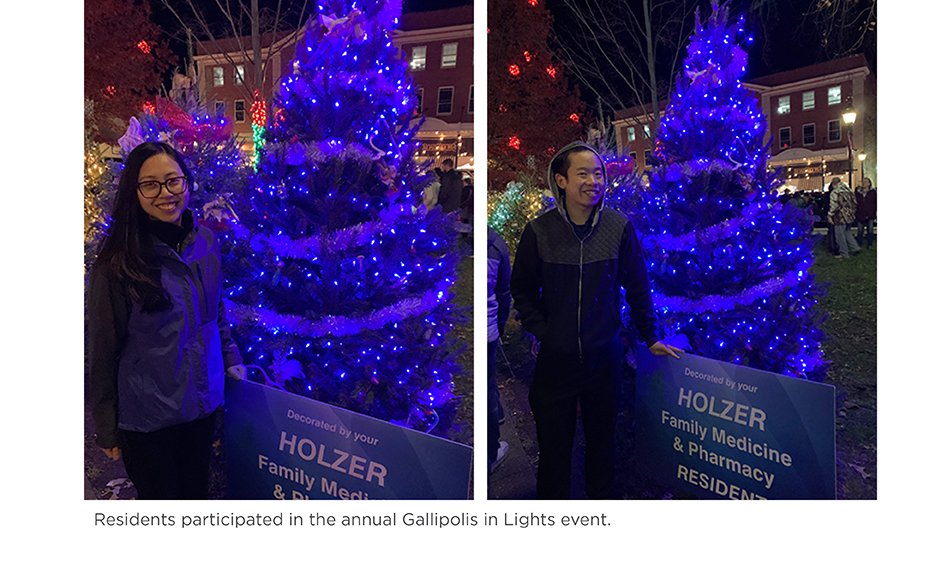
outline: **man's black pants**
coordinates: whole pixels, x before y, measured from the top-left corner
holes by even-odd
[[[529,395],[530,406],[535,420],[539,447],[539,467],[537,479],[537,498],[542,499],[569,499],[571,491],[571,470],[572,450],[578,411],[581,410],[585,442],[585,472],[586,494],[591,500],[615,498],[614,487],[615,433],[619,399],[619,391],[623,375],[621,349],[617,348],[601,352],[585,354],[582,360],[540,351]]]

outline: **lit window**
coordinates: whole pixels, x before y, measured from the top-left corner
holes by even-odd
[[[790,113],[791,109],[790,96],[782,96],[778,98],[777,111],[777,115],[784,115]]]
[[[834,86],[827,89],[827,95],[828,105],[840,104],[842,100],[841,90],[841,86]]]
[[[634,142],[636,138],[636,131],[635,126],[629,126],[627,129],[627,141],[630,142]]]
[[[828,142],[837,142],[841,140],[840,120],[830,120],[828,123]]]
[[[789,148],[791,144],[791,131],[790,127],[784,127],[779,129],[779,148],[784,149]]]
[[[242,85],[244,81],[245,75],[244,69],[244,65],[235,65],[234,84],[237,85]]]
[[[474,111],[474,87],[475,86],[471,85],[469,90],[468,105],[468,113],[473,115]]]
[[[815,144],[816,140],[816,131],[814,122],[809,124],[805,124],[802,129],[803,133],[803,146],[811,146]]]
[[[643,126],[643,130],[644,136],[646,139],[650,139],[651,135],[650,129],[650,125],[648,124],[644,124]]]
[[[438,94],[438,100],[437,115],[450,115],[452,112],[452,104],[454,88],[452,87],[440,87]]]
[[[213,69],[213,86],[220,86],[224,85],[224,71],[222,66],[215,66]]]
[[[234,104],[234,122],[241,123],[245,122],[245,100],[236,100]]]
[[[412,48],[412,56],[410,64],[410,70],[424,70],[426,67],[426,46],[416,46]]]
[[[815,108],[815,91],[808,91],[803,93],[802,98],[802,110],[810,110]]]
[[[420,115],[423,111],[424,89],[422,87],[417,89],[416,94],[416,105],[415,114]]]
[[[456,67],[457,61],[458,42],[453,42],[451,43],[446,43],[442,45],[441,68],[452,68]]]
[[[217,117],[221,117],[225,116],[226,112],[226,106],[225,102],[221,101],[215,101],[215,114]]]

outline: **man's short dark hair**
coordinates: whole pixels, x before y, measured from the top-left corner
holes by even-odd
[[[446,165],[452,168],[454,165],[453,160],[448,158],[448,159],[443,160],[442,165]]]
[[[585,151],[590,151],[590,149],[582,146],[577,146],[564,153],[559,155],[554,158],[551,167],[553,174],[559,174],[568,179],[568,170],[571,164],[570,156],[574,154]]]

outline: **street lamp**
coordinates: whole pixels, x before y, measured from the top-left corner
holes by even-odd
[[[858,153],[858,158],[860,162],[861,179],[863,182],[866,176],[864,169],[864,162],[868,155],[864,152]]]
[[[856,110],[852,107],[850,98],[848,104],[843,112],[842,117],[843,121],[848,127],[848,157],[849,165],[848,169],[849,175],[849,189],[852,185],[853,157],[852,138],[852,127],[856,120]]]

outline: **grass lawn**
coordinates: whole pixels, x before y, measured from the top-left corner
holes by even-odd
[[[836,386],[837,392],[836,442],[837,446],[838,498],[843,499],[873,499],[877,497],[876,469],[877,461],[877,264],[875,247],[846,260],[835,260],[823,246],[819,245],[816,250],[816,261],[813,268],[817,281],[828,284],[828,292],[820,303],[829,316],[823,327],[826,337],[823,348],[827,359],[831,362],[826,382]]]

